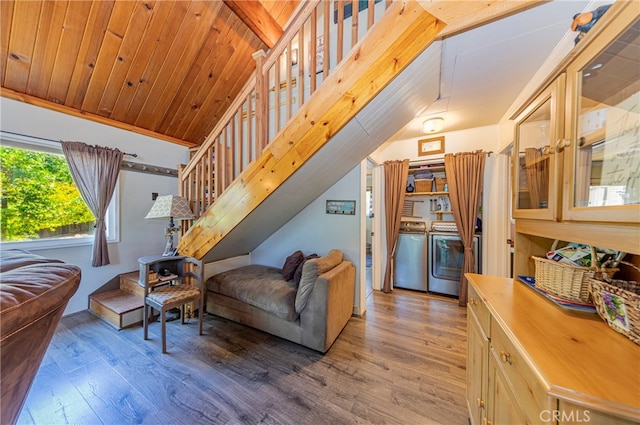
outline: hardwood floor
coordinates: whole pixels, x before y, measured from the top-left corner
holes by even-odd
[[[368,298],[366,318],[352,318],[332,348],[324,355],[262,332],[210,315],[205,318],[205,335],[198,336],[196,319],[183,326],[177,321],[167,323],[168,354],[162,355],[159,323],[150,324],[150,341],[143,341],[141,327],[118,331],[86,311],[62,319],[33,385],[18,422],[22,424],[259,424],[467,424],[465,396],[466,311],[451,300],[397,289],[391,294],[375,293]]]

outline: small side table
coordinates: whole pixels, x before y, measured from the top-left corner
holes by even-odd
[[[176,307],[181,307],[181,323],[184,324],[185,310],[184,306],[199,300],[199,334],[203,335],[204,285],[204,271],[202,262],[194,258],[185,256],[168,256],[156,255],[142,257],[138,259],[140,268],[139,279],[139,284],[144,287],[144,303],[143,316],[144,340],[148,339],[149,306],[161,312],[162,340],[162,351],[166,354],[166,311]]]

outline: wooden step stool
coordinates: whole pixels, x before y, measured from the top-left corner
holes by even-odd
[[[120,288],[96,294],[90,296],[90,311],[107,322],[112,325],[117,329],[121,329],[132,326],[142,324],[143,318],[144,288],[138,284],[139,271],[136,271],[120,275]]]

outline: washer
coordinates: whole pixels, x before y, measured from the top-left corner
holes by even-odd
[[[428,288],[427,283],[427,240],[426,223],[418,221],[402,221],[401,225],[396,248],[395,257],[395,266],[394,287],[414,290],[426,292]]]

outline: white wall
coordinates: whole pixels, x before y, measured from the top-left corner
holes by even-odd
[[[177,194],[178,178],[122,170],[119,179],[120,201],[120,242],[109,244],[110,265],[99,267],[91,267],[92,245],[32,251],[37,254],[62,260],[79,266],[83,272],[79,289],[69,302],[65,314],[88,309],[88,296],[117,275],[139,269],[137,259],[142,256],[160,253],[164,250],[164,227],[168,224],[160,220],[144,220],[153,203],[150,193]],[[120,149],[125,152],[138,154],[137,158],[125,157],[125,160],[172,168],[188,161],[188,148],[149,137],[5,98],[0,98],[1,121],[0,126],[3,131],[56,140],[68,140]]]
[[[322,255],[335,248],[343,251],[344,258],[352,262],[356,268],[356,308],[360,309],[361,280],[359,277],[363,272],[364,263],[361,263],[361,222],[363,218],[361,205],[361,195],[364,191],[361,181],[361,164],[351,171],[286,224],[274,233],[251,253],[251,262],[281,268],[287,256],[297,250],[301,250],[306,255],[314,253]],[[356,200],[356,214],[347,216],[326,214],[326,200]]]

